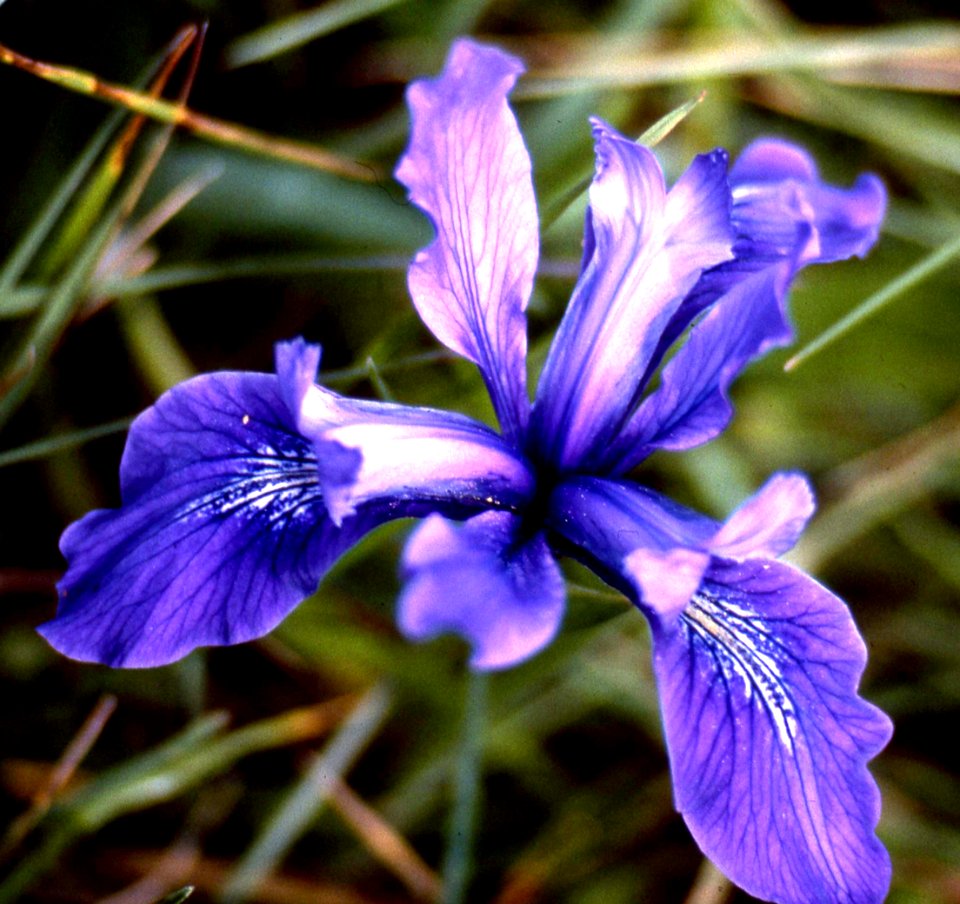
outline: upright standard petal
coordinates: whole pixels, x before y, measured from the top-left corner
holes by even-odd
[[[274,375],[221,373],[194,378],[170,391],[136,420],[131,429],[121,470],[122,508],[92,512],[66,530],[60,545],[69,567],[60,585],[58,616],[39,630],[55,648],[74,658],[117,666],[151,667],[176,660],[198,646],[237,643],[267,634],[298,602],[314,591],[321,576],[334,559],[373,526],[405,512],[368,507],[337,529],[327,516],[318,481],[317,464],[311,444],[299,435]]]
[[[721,433],[732,418],[733,408],[728,395],[730,385],[748,363],[772,348],[786,344],[793,336],[782,307],[791,270],[787,262],[778,262],[742,275],[692,330],[686,342],[663,369],[659,385],[639,406],[604,455],[604,468],[615,474],[626,473],[658,449],[677,451],[703,444]]]
[[[881,904],[890,880],[890,859],[875,834],[880,808],[879,792],[865,764],[885,746],[892,731],[888,717],[856,694],[866,651],[845,605],[816,582],[782,562],[754,559],[741,563],[715,561],[689,605],[679,617],[653,622],[655,667],[672,770],[676,804],[700,846],[727,876],[752,895],[781,904]]]
[[[733,239],[724,151],[699,156],[667,194],[659,164],[649,150],[621,136],[605,124],[595,120],[596,174],[591,188],[587,232],[589,257],[548,355],[538,389],[531,426],[534,454],[561,472],[596,468],[637,402],[647,370],[663,330],[703,270],[730,258]]]
[[[610,473],[625,473],[657,449],[682,450],[708,441],[724,430],[733,413],[727,393],[731,382],[753,359],[793,339],[784,304],[793,278],[807,264],[839,260],[854,255],[863,256],[876,241],[885,210],[886,196],[882,183],[870,174],[862,175],[849,190],[821,182],[813,159],[800,148],[787,142],[765,139],[748,146],[729,173],[733,199],[732,221],[737,232],[734,259],[705,272],[664,329],[646,376],[650,375],[669,347],[701,312],[711,309],[693,329],[687,342],[664,369],[658,390],[643,401],[601,463]]]
[[[503,669],[522,662],[549,644],[559,629],[565,605],[564,579],[541,533],[527,538],[519,533],[520,519],[506,512],[486,512],[458,526],[435,514],[426,519],[409,539],[402,564],[407,580],[398,604],[398,621],[402,631],[413,640],[425,640],[446,632],[457,634],[471,645],[470,667],[480,670]]]
[[[338,526],[366,503],[377,502],[393,505],[419,504],[469,513],[491,508],[517,509],[534,494],[534,479],[526,462],[506,440],[489,428],[465,416],[448,411],[345,398],[312,382],[319,359],[319,349],[300,340],[278,346],[278,373],[285,398],[293,411],[298,430],[312,442],[317,460],[317,475],[327,509]]]
[[[526,329],[524,311],[530,295],[539,253],[538,224],[529,157],[506,99],[523,67],[519,59],[463,38],[454,44],[441,77],[412,83],[407,96],[413,122],[410,144],[396,169],[396,177],[408,188],[411,200],[431,217],[437,232],[434,242],[416,255],[408,275],[410,293],[422,319],[443,344],[479,365],[506,437],[517,441],[527,422],[529,403],[526,393]]]

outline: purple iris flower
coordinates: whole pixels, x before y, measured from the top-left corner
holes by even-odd
[[[719,435],[732,416],[727,387],[750,360],[791,338],[783,306],[790,281],[804,265],[864,254],[875,241],[885,206],[884,187],[869,174],[845,190],[824,184],[807,153],[780,140],[757,141],[729,168],[723,150],[698,156],[669,191],[654,154],[595,119],[596,173],[590,189],[582,271],[549,353],[532,405],[527,394],[525,315],[538,257],[538,222],[528,155],[506,98],[523,66],[506,53],[463,40],[456,42],[441,76],[409,87],[413,134],[395,174],[436,227],[436,239],[416,255],[409,270],[409,291],[424,323],[444,345],[477,365],[489,390],[501,433],[458,413],[345,398],[315,383],[321,350],[300,340],[277,345],[275,374],[227,372],[196,377],[167,393],[133,423],[121,465],[122,508],[92,512],[65,532],[61,545],[68,562],[56,618],[39,629],[55,648],[77,659],[135,668],[169,663],[199,646],[237,643],[264,635],[315,588],[329,565],[370,530],[392,518],[425,517],[406,545],[398,619],[403,633],[416,640],[452,631],[469,641],[473,669],[499,669],[524,661],[550,642],[561,624],[566,595],[556,556],[574,556],[633,601],[649,621],[676,803],[702,849],[732,880],[757,897],[792,904],[866,904],[883,900],[891,876],[888,856],[875,834],[880,794],[865,765],[891,737],[887,716],[856,695],[866,651],[845,604],[811,578],[776,558],[792,547],[815,508],[808,482],[799,474],[779,473],[722,523],[689,510],[629,478],[632,469],[654,451],[688,449]],[[686,332],[686,341],[664,365],[667,350]]]

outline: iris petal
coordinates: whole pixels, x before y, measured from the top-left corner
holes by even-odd
[[[711,551],[716,555],[733,559],[776,557],[790,550],[796,543],[815,508],[815,500],[808,480],[799,473],[779,473],[772,476],[761,489],[737,508],[710,542]]]
[[[423,321],[442,343],[480,366],[506,437],[516,441],[527,422],[529,404],[526,394],[526,329],[524,313],[529,298],[539,253],[538,222],[529,157],[506,97],[524,66],[511,55],[462,39],[454,44],[441,77],[412,83],[407,95],[413,122],[410,144],[396,171],[396,178],[408,187],[411,200],[429,215],[437,230],[436,240],[416,255],[407,276],[411,295]]]
[[[319,360],[319,349],[299,341],[278,346],[278,376],[299,431],[312,442],[316,456],[318,478],[329,514],[338,525],[368,502],[450,504],[468,512],[492,508],[517,508],[532,496],[535,482],[527,464],[504,438],[483,424],[455,412],[346,398],[314,383],[312,372]]]
[[[487,512],[457,526],[438,515],[432,515],[412,534],[404,554],[405,586],[398,605],[400,629],[413,640],[425,640],[449,631],[463,637],[472,647],[470,667],[481,670],[505,668],[520,663],[546,646],[558,631],[564,611],[565,595],[563,577],[542,535],[522,539],[518,534],[519,520],[506,512]]]
[[[663,369],[659,386],[643,401],[606,454],[607,465],[614,473],[626,473],[657,449],[679,451],[705,443],[723,431],[732,417],[733,408],[728,395],[730,385],[748,363],[761,354],[790,340],[792,332],[784,316],[781,301],[787,290],[788,266],[781,262],[744,275],[692,330],[686,342]]]
[[[792,334],[784,302],[796,272],[808,264],[840,260],[855,255],[863,256],[876,241],[886,207],[886,192],[877,177],[863,174],[849,190],[821,182],[813,159],[797,145],[766,138],[747,147],[729,173],[733,199],[732,221],[737,233],[733,260],[706,271],[663,330],[648,369],[647,378],[671,345],[700,313],[713,307],[691,332],[689,340],[664,369],[660,387],[639,406],[602,462],[613,473],[625,473],[658,448],[677,451],[699,445],[718,435],[729,422],[733,412],[727,393],[731,383],[751,360],[791,340]]]
[[[591,477],[577,477],[566,480],[552,493],[547,523],[570,546],[565,550],[595,570],[606,582],[621,589],[651,617],[668,621],[680,612],[696,591],[714,556],[742,559],[777,556],[793,546],[814,509],[813,493],[803,475],[778,473],[721,524],[635,483]]]
[[[565,541],[564,551],[581,560],[612,586],[617,587],[650,614],[666,617],[679,611],[697,588],[710,560],[708,544],[720,527],[718,523],[644,487],[629,482],[577,476],[564,481],[551,495],[547,524]]]
[[[840,188],[821,181],[814,159],[798,145],[776,139],[761,139],[747,146],[731,169],[730,178],[734,201],[734,216],[738,231],[765,249],[796,258],[797,266],[842,260],[854,256],[864,256],[877,240],[886,205],[886,192],[880,180],[872,174],[862,174],[850,189]]]
[[[537,455],[560,471],[595,469],[637,400],[649,364],[663,330],[704,269],[730,258],[733,235],[729,220],[730,198],[726,180],[726,154],[720,150],[697,158],[668,194],[659,165],[649,150],[621,136],[605,124],[595,120],[597,168],[591,189],[587,231],[591,253],[552,345],[540,382],[531,425]]]
[[[391,406],[375,414],[327,430],[315,446],[321,461],[319,472],[328,508],[336,523],[353,514],[362,504],[387,498],[406,501],[431,500],[455,502],[469,509],[516,508],[526,503],[533,493],[535,483],[527,466],[498,436],[476,423],[449,413]]]
[[[153,666],[171,662],[199,646],[242,642],[265,634],[318,585],[321,575],[342,552],[375,525],[405,512],[368,508],[338,528],[328,519],[318,480],[313,448],[294,430],[276,377],[263,374],[220,373],[194,378],[171,391],[140,416],[131,428],[122,468],[122,509],[94,511],[65,531],[61,546],[70,566],[60,584],[60,604],[56,618],[39,629],[54,647],[74,658],[117,666]]]
[[[878,904],[884,899],[890,878],[890,859],[874,833],[879,816],[879,792],[865,765],[888,741],[892,728],[886,716],[856,694],[865,659],[865,647],[844,604],[814,581],[786,564],[765,560],[714,563],[694,598],[678,620],[654,623],[654,656],[677,806],[703,851],[737,884],[759,898],[787,904],[828,901],[838,904]]]

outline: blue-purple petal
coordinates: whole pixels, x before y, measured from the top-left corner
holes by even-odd
[[[299,432],[312,443],[317,460],[317,475],[328,511],[337,525],[367,503],[421,503],[454,504],[468,511],[522,506],[534,493],[534,478],[527,463],[503,437],[477,421],[453,412],[374,401],[350,399],[315,384],[310,369],[318,363],[319,349],[299,341],[278,345],[277,360],[279,379]]]
[[[730,559],[775,558],[789,551],[796,543],[815,509],[815,501],[812,489],[806,477],[798,473],[776,473],[759,490],[736,509],[710,541],[710,549],[714,555]]]
[[[865,661],[865,649],[844,603],[807,576],[780,562],[755,559],[739,563],[715,561],[688,607],[677,619],[653,622],[655,666],[674,783],[675,801],[702,850],[737,884],[760,899],[789,904],[823,901],[833,904],[881,904],[890,880],[890,860],[875,832],[880,810],[879,792],[865,765],[889,740],[892,725],[884,714],[856,694]]]
[[[793,278],[804,265],[864,255],[876,241],[886,205],[886,192],[877,177],[863,174],[849,190],[821,182],[813,159],[801,148],[780,140],[762,139],[747,148],[731,169],[730,182],[733,198],[732,221],[737,233],[733,259],[705,272],[664,329],[648,369],[647,379],[673,342],[700,313],[709,311],[691,332],[690,339],[663,370],[660,388],[639,406],[603,462],[613,473],[625,473],[657,449],[682,450],[708,441],[724,430],[733,413],[727,392],[732,381],[753,359],[793,339],[784,304]]]
[[[552,345],[540,380],[531,424],[534,453],[561,472],[596,468],[638,399],[651,360],[664,329],[703,271],[731,257],[733,234],[729,219],[730,199],[726,178],[726,154],[720,150],[697,158],[668,194],[659,165],[650,150],[621,136],[605,124],[595,120],[597,170],[591,189],[587,228],[590,255]]]
[[[69,566],[59,586],[60,602],[56,617],[39,630],[55,648],[74,658],[117,666],[153,666],[172,662],[199,646],[242,642],[265,634],[314,588],[331,563],[369,529],[404,512],[369,507],[337,529],[327,515],[319,484],[313,448],[294,429],[276,376],[261,374],[221,373],[194,378],[166,394],[133,424],[123,459],[121,509],[94,511],[67,529],[60,544]]]
[[[731,169],[730,181],[734,199],[734,220],[740,234],[747,237],[766,252],[796,259],[797,266],[842,260],[854,256],[864,256],[876,242],[886,206],[886,192],[880,180],[872,174],[862,174],[850,189],[840,188],[821,181],[814,159],[804,150],[789,142],[768,138],[755,141],[744,150]]]
[[[605,581],[623,592],[649,615],[668,617],[683,607],[697,588],[710,560],[708,543],[721,527],[718,523],[638,484],[592,477],[572,477],[560,484],[551,494],[547,522],[564,551],[590,567]]]
[[[607,452],[606,465],[613,473],[626,473],[657,449],[682,450],[705,443],[723,431],[732,417],[733,409],[728,393],[730,385],[748,363],[772,348],[786,344],[793,336],[780,303],[786,293],[790,269],[786,263],[780,262],[742,275],[692,330],[686,342],[663,369],[659,387],[643,401]]]
[[[478,510],[489,508],[515,508],[525,504],[534,494],[535,482],[528,466],[498,435],[478,424],[445,412],[385,405],[382,411],[328,430],[314,445],[318,455],[320,480],[331,515],[337,523],[368,502],[389,499],[400,501],[447,500]]]
[[[499,50],[464,39],[455,41],[443,72],[437,79],[414,81],[406,93],[413,121],[410,143],[397,168],[396,177],[408,188],[411,200],[430,216],[438,232],[433,243],[418,253],[411,266],[408,279],[411,295],[423,321],[442,343],[480,366],[506,437],[517,440],[526,424],[530,406],[526,394],[526,329],[524,311],[528,302],[539,253],[538,223],[529,156],[506,98],[523,68],[521,61]]]
[[[714,557],[735,559],[772,558],[792,548],[814,510],[813,495],[805,476],[779,472],[731,514],[722,524],[676,503],[647,488],[628,481],[579,476],[566,479],[551,494],[547,522],[564,551],[584,562],[612,586],[619,588],[651,618],[668,621],[681,611],[695,592]]]
[[[459,525],[433,514],[418,527],[409,540],[402,560],[406,582],[398,604],[398,622],[406,637],[421,641],[449,632],[460,636],[471,645],[470,667],[480,670],[502,669],[525,661],[552,641],[560,626],[565,605],[565,589],[562,575],[541,533],[525,539],[519,535],[520,520],[507,512],[487,512]]]

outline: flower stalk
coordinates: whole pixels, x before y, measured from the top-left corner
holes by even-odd
[[[488,679],[486,672],[467,670],[461,741],[455,765],[453,805],[449,819],[443,875],[442,904],[463,904],[474,867],[474,851],[481,804],[482,776],[482,755],[487,709]]]

